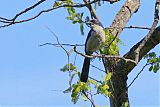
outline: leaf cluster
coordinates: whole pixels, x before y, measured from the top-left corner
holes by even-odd
[[[110,71],[106,76],[106,77],[102,82],[101,80],[101,85],[98,86],[98,91],[100,94],[104,94],[106,96],[110,97],[111,93],[109,90],[110,88],[108,84],[110,79],[111,79],[112,73]]]
[[[81,82],[80,79],[80,72],[78,72],[76,66],[74,66],[71,62],[70,64],[66,64],[63,68],[59,69],[63,72],[65,72],[70,71],[67,73],[70,73],[70,80],[69,82],[70,86],[66,91],[65,89],[64,93],[72,92],[71,93],[72,102],[75,104],[78,100],[81,95],[81,97],[84,101],[88,101],[86,100],[88,99],[84,93],[90,93],[91,96],[92,93],[90,92],[94,90],[96,93],[95,95],[99,94],[104,95],[107,97],[109,97],[111,94],[109,85],[108,85],[111,78],[112,74],[111,72],[106,75],[104,79],[103,77],[101,81],[93,80],[95,79],[91,78],[85,83]],[[77,79],[77,78],[74,78],[77,76],[78,77],[77,83],[76,81],[76,83],[72,83],[73,78],[74,79]],[[73,71],[75,72],[70,72]]]
[[[101,53],[109,55],[114,55],[118,54],[119,50],[118,46],[118,42],[121,43],[120,39],[116,38],[115,37],[115,36],[111,34],[109,30],[106,28],[104,29],[106,36],[105,47],[103,51],[101,51]]]
[[[160,70],[160,56],[158,57],[155,52],[151,52],[144,56],[145,59],[147,59],[147,63],[150,65],[149,70],[149,71],[153,71],[154,73],[158,73],[156,72]]]
[[[80,30],[82,35],[84,35],[84,30],[83,32],[84,28],[83,21],[82,20],[84,13],[83,12],[79,13],[77,13],[74,7],[67,7],[68,17],[67,15],[66,19],[71,20],[73,24],[74,24],[78,23],[80,26]],[[73,2],[68,2],[71,3]]]

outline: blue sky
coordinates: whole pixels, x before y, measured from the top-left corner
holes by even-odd
[[[0,29],[0,88],[0,107],[11,106],[39,106],[37,107],[43,106],[62,107],[79,106],[90,105],[90,103],[79,100],[75,106],[71,101],[70,94],[64,94],[60,91],[53,91],[56,90],[64,90],[68,88],[68,83],[69,79],[68,74],[60,71],[60,70],[67,62],[67,57],[63,50],[52,46],[48,46],[40,47],[38,45],[48,42],[56,43],[54,36],[46,29],[46,25],[55,32],[58,36],[61,43],[84,44],[89,29],[85,26],[85,35],[81,36],[78,25],[74,25],[69,21],[64,18],[68,15],[64,9],[59,9],[49,13],[44,14],[35,20],[26,23],[14,25],[9,27]],[[160,106],[160,82],[159,73],[155,74],[148,71],[147,67],[135,82],[129,89],[129,94],[131,106],[136,107],[156,107]],[[141,1],[141,6],[137,13],[133,15],[133,16],[127,25],[145,26],[150,27],[153,21],[154,7],[154,0]],[[2,0],[0,8],[0,16],[11,18],[17,13],[29,6],[38,1],[38,0],[27,1],[13,0]],[[120,51],[121,55],[125,54],[131,47],[146,35],[148,31],[144,30],[135,30],[124,30],[120,37],[122,41],[127,45],[125,46],[120,45]],[[97,14],[99,15],[102,22],[104,26],[108,27],[112,22],[116,14],[124,2],[122,1],[112,5],[108,3],[97,9]],[[35,14],[42,9],[52,6],[52,2],[53,1],[49,0],[44,4],[25,15],[20,18],[28,17]],[[128,83],[132,82],[131,81],[142,68],[145,64],[145,60],[142,60],[136,68],[132,72],[129,77]],[[96,104],[102,106],[109,105],[108,101],[104,98],[99,95],[96,99]],[[83,61],[83,57],[79,56],[78,55],[76,63],[78,69],[80,72],[82,65]],[[90,75],[96,78],[98,78],[102,76],[100,72],[93,72],[97,69],[91,68]],[[103,69],[102,63],[96,60],[92,63],[97,65]],[[160,54],[160,44],[151,51],[155,51]],[[72,54],[71,62],[74,60],[74,54]],[[84,7],[84,11],[88,14],[88,10]],[[80,47],[77,49],[83,51],[83,47]],[[82,11],[79,8],[78,11]]]

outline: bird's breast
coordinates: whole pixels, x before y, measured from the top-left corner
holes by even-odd
[[[88,41],[86,45],[86,50],[90,53],[92,54],[94,52],[99,49],[99,48],[101,44],[101,39],[96,35],[92,34],[92,35],[88,40]]]

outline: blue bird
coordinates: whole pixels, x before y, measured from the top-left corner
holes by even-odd
[[[89,26],[91,29],[88,34],[85,44],[85,54],[87,55],[91,55],[98,50],[104,45],[105,41],[106,38],[105,33],[103,29],[103,27],[101,23],[98,19],[93,19],[92,21],[91,19]],[[87,82],[89,73],[90,60],[92,59],[85,57],[82,69],[80,80],[82,82]]]

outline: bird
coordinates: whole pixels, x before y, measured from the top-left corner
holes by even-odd
[[[88,34],[85,44],[85,54],[87,55],[91,55],[98,50],[104,45],[106,38],[105,33],[103,29],[104,29],[102,24],[101,23],[98,19],[92,19],[91,21],[90,19],[89,27],[91,28]],[[87,82],[89,73],[90,61],[92,59],[85,57],[83,64],[82,71],[80,77],[80,81],[83,82]]]

